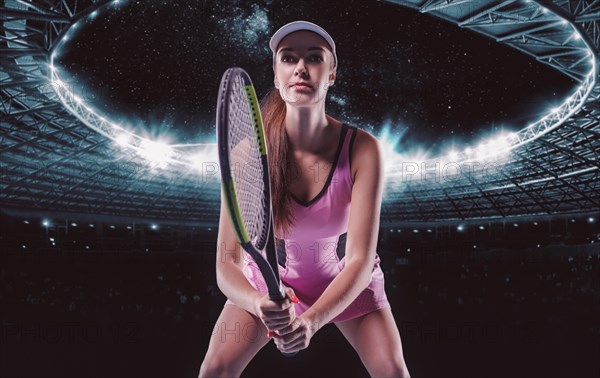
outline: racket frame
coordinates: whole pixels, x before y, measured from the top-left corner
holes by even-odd
[[[270,299],[277,301],[285,300],[285,294],[279,274],[273,227],[273,216],[271,199],[269,169],[266,141],[258,102],[255,90],[250,78],[246,71],[238,67],[232,67],[227,70],[221,80],[217,106],[217,135],[222,184],[222,193],[225,198],[226,207],[237,239],[240,245],[253,259],[264,277]],[[229,94],[234,83],[234,78],[238,75],[243,79],[245,92],[250,107],[249,111],[253,114],[253,121],[261,157],[261,161],[263,172],[264,193],[268,225],[263,232],[266,239],[265,247],[267,260],[253,243],[248,232],[245,228],[237,198],[229,155],[229,121],[228,117],[229,107]]]

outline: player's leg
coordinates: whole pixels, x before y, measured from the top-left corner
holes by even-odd
[[[358,318],[352,319],[347,321],[335,323],[337,327],[357,352],[367,370],[372,377],[408,377],[410,376],[406,363],[404,359],[400,335],[390,308],[389,307],[374,311]]]
[[[267,330],[259,319],[236,305],[226,304],[223,308],[213,330],[207,352],[200,368],[199,377],[239,377],[245,368],[261,348],[268,343]]]

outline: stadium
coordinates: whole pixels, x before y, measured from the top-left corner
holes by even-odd
[[[86,95],[72,90],[53,63],[61,48],[86,18],[97,17],[109,8],[122,6],[123,1],[4,0],[0,8],[0,87],[2,115],[0,122],[0,218],[2,330],[0,334],[0,370],[3,376],[196,376],[215,319],[225,299],[216,285],[214,263],[220,199],[219,167],[214,143],[168,144],[134,132],[111,120],[86,103]],[[578,83],[575,91],[543,117],[513,132],[501,134],[432,156],[408,156],[386,147],[386,179],[378,248],[386,275],[386,290],[395,307],[407,360],[414,376],[598,376],[600,372],[600,158],[600,91],[598,53],[600,46],[600,2],[596,0],[496,1],[411,0],[390,2],[454,25],[516,50]],[[317,336],[311,348],[290,361],[279,356],[273,344],[263,350],[248,368],[246,376],[268,376],[263,367],[271,364],[274,376],[285,370],[291,376],[368,376],[353,350],[333,328]],[[334,345],[345,366],[314,367]]]

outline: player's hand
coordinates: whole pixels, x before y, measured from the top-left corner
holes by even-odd
[[[268,294],[259,298],[255,304],[255,313],[269,331],[277,331],[290,325],[295,318],[295,309],[293,305],[294,303],[298,303],[298,300],[294,293],[293,289],[284,286],[286,297],[284,301],[274,301],[269,298]]]
[[[301,316],[299,316],[289,325],[277,331],[274,336],[274,340],[277,347],[281,352],[288,353],[296,352],[301,350],[307,348],[313,335],[318,329],[314,324]]]

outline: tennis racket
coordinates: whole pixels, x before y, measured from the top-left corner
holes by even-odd
[[[231,67],[224,73],[220,84],[217,107],[217,140],[222,182],[222,191],[230,218],[238,241],[244,250],[252,256],[265,280],[270,300],[281,301],[286,297],[279,274],[274,235],[267,148],[260,110],[255,90],[247,72],[240,67]],[[295,353],[282,353],[286,356],[293,356]],[[266,258],[262,255],[265,248]]]

